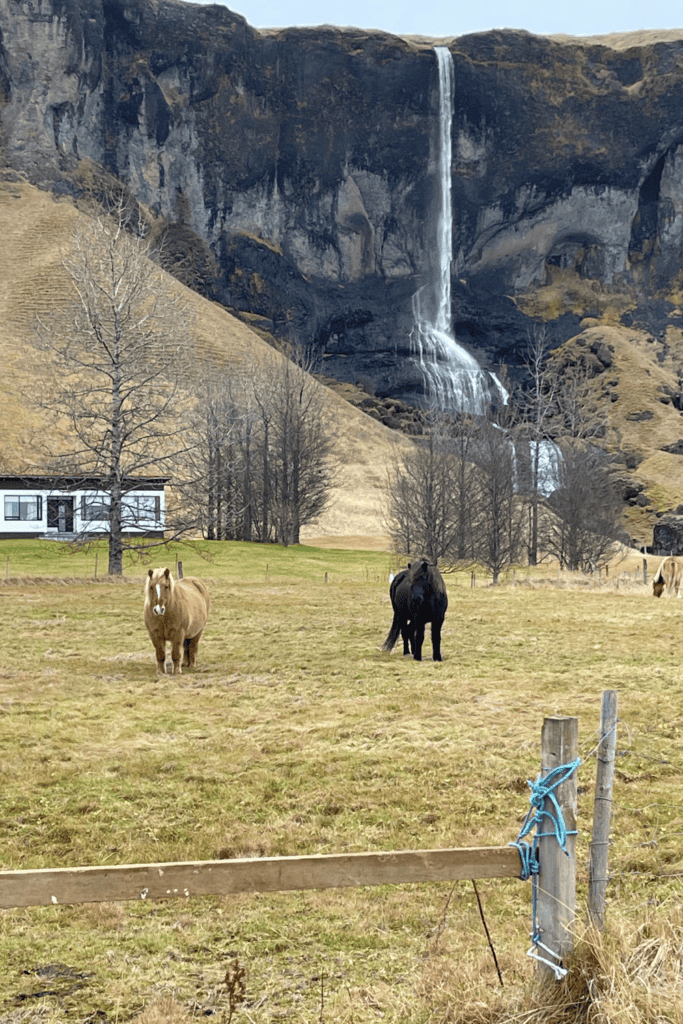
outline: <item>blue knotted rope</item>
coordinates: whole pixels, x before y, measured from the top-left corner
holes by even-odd
[[[554,836],[565,854],[570,856],[566,846],[568,836],[576,834],[576,830],[567,830],[555,790],[578,769],[582,759],[578,758],[573,761],[550,770],[545,776],[539,775],[534,783],[527,781],[531,790],[529,810],[516,841],[508,844],[518,849],[521,862],[520,879],[525,880],[532,879],[532,946],[527,954],[544,963],[553,969],[558,980],[567,973],[565,969],[536,953],[539,947],[557,959],[556,953],[542,943],[537,924],[537,887],[539,867],[538,856],[539,839]],[[530,843],[522,841],[533,829],[537,830]],[[546,818],[550,821],[550,831],[540,831]],[[546,808],[546,800],[551,805]]]

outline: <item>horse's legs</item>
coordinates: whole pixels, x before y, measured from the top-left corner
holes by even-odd
[[[412,630],[410,622],[405,622],[401,628],[401,633],[403,641],[403,655],[406,656],[411,654],[411,650]]]
[[[179,631],[171,640],[171,656],[173,663],[173,674],[182,674],[181,660],[181,656],[184,652],[184,641],[185,639],[183,631]]]
[[[183,665],[189,667],[195,667],[196,663],[196,658],[199,641],[201,634],[199,634],[192,638],[186,638],[184,643],[185,651],[185,660],[183,661]]]
[[[433,661],[442,661],[441,648],[441,621],[435,620],[432,623],[431,632],[433,656]]]
[[[421,621],[414,625],[413,642],[413,656],[415,660],[422,661],[422,648],[424,640],[425,628],[425,623]]]
[[[155,650],[157,669],[157,674],[161,675],[165,674],[166,646],[165,640],[154,639],[153,642]]]

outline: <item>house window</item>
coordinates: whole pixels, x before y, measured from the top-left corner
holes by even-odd
[[[108,500],[102,496],[94,495],[85,495],[81,497],[81,517],[84,522],[105,521],[109,521],[109,507]]]
[[[152,495],[137,496],[137,510],[139,519],[158,521],[160,518],[160,497]]]
[[[42,521],[42,497],[38,495],[36,496],[24,495],[6,495],[4,499],[4,516],[5,520],[25,521]]]
[[[129,495],[125,498],[123,516],[133,523],[138,523],[141,521],[158,521],[160,518],[160,497],[152,495]]]

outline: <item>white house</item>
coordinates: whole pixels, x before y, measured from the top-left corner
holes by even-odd
[[[101,481],[94,477],[85,476],[55,477],[26,475],[22,476],[0,476],[0,539],[18,538],[71,537],[108,533],[108,494],[101,489]],[[128,478],[125,482],[123,533],[145,536],[163,536],[165,527],[165,488],[168,478]]]

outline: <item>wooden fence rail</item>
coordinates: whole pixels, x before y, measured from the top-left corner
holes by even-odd
[[[517,845],[489,847],[360,853],[264,858],[6,871],[0,871],[0,909],[111,901],[148,900],[230,895],[247,892],[268,892],[513,877],[522,877],[523,864]],[[566,848],[562,849],[553,830],[540,833],[535,887],[533,943],[544,952],[538,959],[541,972],[564,970],[546,957],[548,952],[559,966],[571,950],[575,910],[576,866],[576,776],[575,771],[558,785],[556,793],[544,796],[544,814],[551,820],[559,809],[566,832]],[[577,765],[578,719],[559,717],[545,718],[542,731],[541,780],[560,767]],[[607,850],[610,824],[607,818],[600,840],[605,849],[597,877],[591,864],[591,886],[600,885],[603,901],[607,877]],[[616,726],[616,710],[609,722],[605,708],[616,696],[614,691],[603,692],[602,742],[608,729],[613,738]],[[605,784],[606,797],[611,798],[611,782]]]
[[[0,908],[146,899],[168,899],[182,897],[327,888],[491,878],[518,877],[521,869],[519,852],[514,846],[363,853],[129,865],[7,871],[0,872]]]

